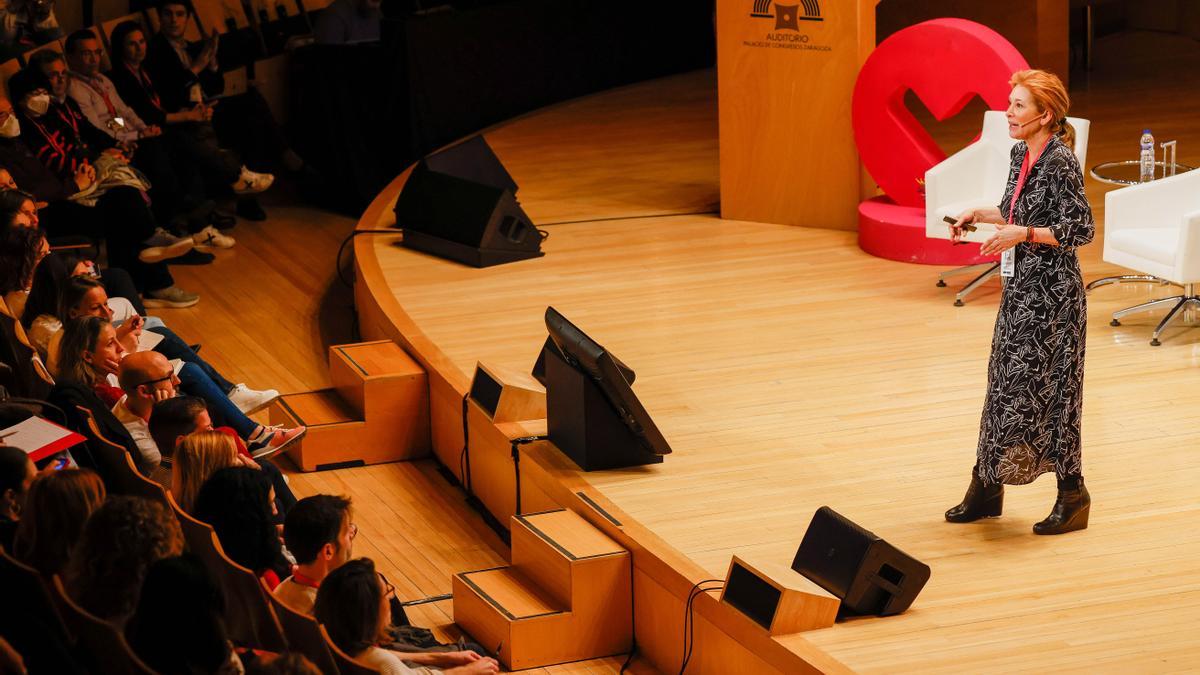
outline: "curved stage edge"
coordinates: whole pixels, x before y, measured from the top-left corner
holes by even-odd
[[[681,642],[686,601],[695,584],[712,575],[623,511],[585,478],[585,474],[546,441],[522,446],[522,490],[541,492],[541,498],[576,512],[631,552],[634,568],[635,639],[640,658],[645,658],[662,672],[677,672],[681,663]],[[426,334],[391,290],[379,260],[378,249],[398,243],[402,236],[373,233],[356,237],[354,245],[356,279],[355,296],[361,339],[392,339],[424,367],[428,376],[433,451],[441,463],[461,481],[459,457],[463,447],[463,401],[472,379]],[[738,664],[737,671],[760,673],[852,672],[846,666],[798,636],[789,636],[785,645],[709,594],[702,594],[693,604],[696,650],[688,667],[695,672],[728,672],[729,664]],[[410,166],[380,192],[361,217],[356,230],[390,229],[396,223],[392,208],[411,171]],[[551,210],[547,217],[568,216]],[[639,84],[621,89],[638,90]],[[522,197],[529,186],[522,184]],[[600,215],[586,212],[584,218]]]

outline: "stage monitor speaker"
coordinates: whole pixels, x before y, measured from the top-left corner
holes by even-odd
[[[750,562],[736,555],[732,557],[720,601],[732,606],[771,635],[787,634],[828,627],[834,624],[840,603],[833,595],[797,573],[780,565],[760,561]]]
[[[543,387],[533,380],[531,376],[478,361],[472,381],[469,396],[493,423],[500,424],[519,421],[540,420],[546,418],[546,395]]]
[[[891,615],[903,612],[910,606],[930,576],[930,568],[892,545],[826,506],[822,506],[815,514],[795,556],[791,567],[842,600],[841,615]]]
[[[543,256],[540,248],[543,237],[521,208],[516,198],[517,185],[483,138],[478,135],[454,146],[425,157],[413,169],[399,196],[395,207],[396,223],[404,232],[403,246],[476,267],[485,267]]]

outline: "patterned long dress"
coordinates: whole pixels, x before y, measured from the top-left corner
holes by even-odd
[[[1006,280],[993,336],[986,395],[980,430],[977,470],[984,483],[1025,484],[1051,470],[1061,477],[1081,475],[1081,421],[1086,323],[1086,300],[1076,249],[1094,239],[1094,220],[1084,189],[1082,172],[1074,153],[1057,137],[1052,137],[1030,170],[1012,215],[1008,211],[1027,149],[1022,141],[1012,149],[1009,179],[1000,209],[1007,222],[1051,229],[1060,246],[1021,243],[1016,246],[1015,276]]]

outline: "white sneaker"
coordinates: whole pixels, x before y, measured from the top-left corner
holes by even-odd
[[[243,413],[249,415],[265,407],[279,396],[279,391],[272,389],[258,391],[249,388],[244,384],[238,382],[228,394],[228,398]]]
[[[137,254],[140,261],[147,263],[154,263],[183,255],[194,247],[194,243],[191,237],[178,237],[170,233],[161,227],[157,227],[152,236],[142,242],[144,248]]]
[[[210,224],[200,231],[193,234],[192,239],[197,249],[204,250],[215,248],[232,248],[236,243],[234,238],[221,232]]]
[[[272,185],[275,178],[272,174],[262,173],[257,173],[249,170],[243,166],[238,179],[232,186],[233,192],[238,195],[254,194],[263,192],[268,189]]]

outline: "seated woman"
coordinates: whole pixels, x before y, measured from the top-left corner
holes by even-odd
[[[229,399],[243,415],[251,414],[270,404],[279,395],[277,390],[253,390],[242,384],[231,383],[197,354],[171,330],[164,326],[149,328],[150,332],[160,337],[143,336],[144,320],[136,314],[125,321],[117,323],[104,286],[97,281],[87,277],[70,277],[59,290],[58,325],[67,320],[84,316],[95,316],[113,321],[119,339],[126,352],[154,350],[171,359],[177,359],[197,367],[186,375],[181,370],[180,378],[189,392],[202,386],[208,390],[208,383],[198,384],[192,379],[196,370]],[[47,362],[52,373],[56,372],[58,360],[58,343],[61,339],[61,331],[55,330],[47,339]],[[37,326],[30,339],[36,344],[42,342],[44,331],[55,329],[53,320],[39,318],[32,321],[31,326]]]
[[[48,578],[63,571],[90,515],[104,503],[106,496],[105,486],[97,473],[87,469],[62,469],[38,475],[30,486],[12,550],[14,557],[36,569]]]
[[[0,227],[0,339],[0,360],[9,366],[0,380],[12,395],[34,398],[44,398],[53,382],[40,357],[30,342],[20,321],[28,296],[32,276],[49,249],[42,232],[25,228]],[[0,212],[0,219],[6,215]]]
[[[94,263],[71,253],[60,254],[51,252],[37,267],[21,321],[30,340],[43,359],[47,358],[50,341],[53,335],[61,330],[61,322],[58,318],[61,290],[72,277],[82,277],[98,281],[104,285],[108,298],[107,303],[112,315],[111,320],[116,326],[136,315],[144,316],[146,329],[164,326],[161,319],[145,315],[139,308],[140,300],[135,292],[116,293],[110,290],[110,279],[105,277],[125,274],[122,270],[109,269],[103,278]]]
[[[276,523],[278,515],[275,505],[274,491],[269,478],[259,471],[244,466],[222,468],[213,473],[202,486],[195,500],[193,516],[212,526],[226,554],[235,562],[249,569],[273,589],[291,572],[291,564],[285,556]]]
[[[125,395],[117,379],[120,363],[126,352],[115,329],[109,321],[93,314],[70,319],[65,322],[58,352],[56,377],[90,387],[96,396],[111,409]],[[246,417],[196,363],[185,362],[180,370],[177,378],[159,383],[166,392],[167,397],[174,397],[176,384],[184,383],[185,389],[203,400],[223,425],[232,427],[240,437],[247,439],[252,451],[262,448],[279,447],[305,431],[304,427],[285,429],[261,425]]]
[[[168,111],[156,83],[152,80],[144,67],[147,51],[147,40],[142,26],[134,21],[125,21],[115,27],[111,35],[113,65],[109,76],[121,97],[145,123],[161,127],[172,149],[181,161],[178,170],[181,176],[191,172],[204,182],[216,186],[226,186],[235,194],[247,195],[265,190],[273,183],[274,176],[249,171],[231,152],[220,146],[212,125],[213,107],[202,103]],[[241,214],[262,209],[256,204],[238,207]]]
[[[201,488],[211,475],[220,469],[237,466],[252,468],[238,452],[233,438],[218,431],[197,431],[186,436],[175,449],[174,453],[170,489],[182,510],[191,513],[194,509],[196,500]]]
[[[315,619],[325,627],[335,645],[350,656],[386,675],[428,674],[437,671],[457,675],[471,675],[500,672],[496,660],[482,656],[473,651],[430,653],[397,652],[377,646],[388,638],[386,627],[392,622],[389,597],[393,592],[368,558],[359,558],[345,563],[328,574],[318,588],[314,611]],[[405,661],[415,663],[417,667],[406,665]]]

